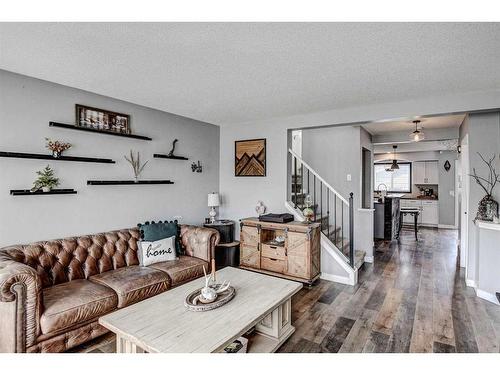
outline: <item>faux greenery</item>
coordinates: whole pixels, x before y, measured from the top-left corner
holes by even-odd
[[[497,183],[500,183],[500,175],[498,175],[493,164],[496,158],[495,154],[491,159],[487,160],[479,153],[478,154],[482,160],[487,166],[489,170],[488,176],[485,178],[478,175],[475,168],[473,168],[473,173],[471,175],[475,180],[484,190],[488,196],[491,196]]]
[[[54,152],[61,153],[67,150],[73,146],[69,143],[62,142],[58,140],[54,141],[49,138],[45,138],[46,142],[46,148]]]
[[[137,152],[137,156],[134,156],[133,152],[134,151],[130,150],[130,157],[124,156],[124,157],[131,165],[133,169],[135,179],[138,179],[139,176],[148,162],[148,161],[141,165],[139,152]]]
[[[44,187],[47,187],[51,189],[57,187],[59,184],[59,179],[56,177],[53,168],[52,170],[48,164],[42,171],[37,171],[38,178],[34,181],[32,190],[30,191],[35,192],[39,190]]]

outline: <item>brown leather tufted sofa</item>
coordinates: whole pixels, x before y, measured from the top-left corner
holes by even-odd
[[[135,228],[96,234],[7,247],[0,250],[0,352],[62,352],[106,333],[106,329],[98,324],[98,318],[117,309],[133,304],[203,275],[203,266],[208,267],[215,248],[219,241],[219,233],[214,229],[181,225],[181,241],[185,254],[175,261],[158,263],[147,267],[140,267],[137,254],[139,230]]]

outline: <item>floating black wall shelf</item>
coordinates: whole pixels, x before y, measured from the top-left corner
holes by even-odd
[[[81,162],[104,163],[114,163],[116,162],[110,159],[100,158],[76,157],[77,156],[61,156],[56,158],[49,154],[20,153],[18,152],[0,152],[0,157],[2,157],[32,159],[50,160],[57,161],[70,161]]]
[[[88,180],[86,185],[144,185],[167,184],[171,184],[175,183],[170,180],[141,180],[137,181],[133,180]]]
[[[164,154],[154,154],[153,157],[156,158],[172,159],[179,160],[189,160],[188,158],[180,156],[171,156]]]
[[[52,189],[52,190],[48,192],[44,192],[41,190],[34,192],[29,191],[31,190],[10,190],[10,194],[15,196],[19,196],[24,195],[22,196],[31,195],[45,195],[66,194],[78,194],[76,193],[78,192],[73,189]]]
[[[109,135],[130,138],[137,139],[141,140],[152,141],[152,138],[146,136],[131,134],[119,133],[108,131],[93,129],[92,128],[78,127],[74,125],[54,122],[49,122],[49,127],[57,127],[66,129],[82,131],[96,133]]]

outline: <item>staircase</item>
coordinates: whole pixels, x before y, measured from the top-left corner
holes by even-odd
[[[354,216],[353,193],[346,199],[341,195],[293,151],[289,149],[289,155],[291,168],[289,182],[287,206],[299,219],[305,219],[303,212],[305,208],[310,207],[314,213],[311,220],[321,224],[321,233],[322,253],[327,254],[344,269],[348,276],[349,284],[353,285],[357,283],[357,271],[364,264],[365,251],[354,250]],[[339,281],[333,275],[334,281]]]

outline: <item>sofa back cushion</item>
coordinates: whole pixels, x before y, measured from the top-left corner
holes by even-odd
[[[138,228],[132,228],[91,235],[72,237],[56,240],[38,242],[27,245],[12,246],[4,249],[14,260],[28,265],[35,269],[41,277],[43,288],[77,279],[85,279],[93,275],[128,266],[139,264],[137,253],[137,248],[140,235]]]

